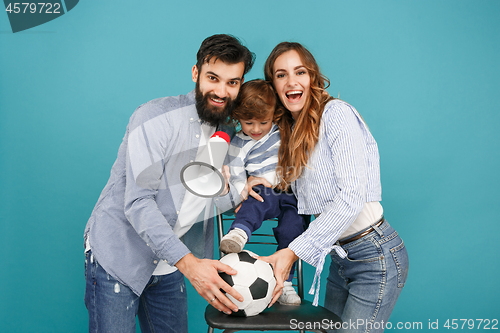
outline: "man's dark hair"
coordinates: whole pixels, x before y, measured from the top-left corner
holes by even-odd
[[[215,58],[215,60],[220,60],[225,63],[232,64],[236,64],[242,62],[244,63],[244,71],[243,75],[247,74],[253,66],[255,59],[255,54],[249,51],[247,47],[243,46],[240,40],[233,36],[225,34],[218,34],[206,38],[202,43],[197,54],[197,65],[198,71],[201,71],[202,63],[209,63],[210,59]]]

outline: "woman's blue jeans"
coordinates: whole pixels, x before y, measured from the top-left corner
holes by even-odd
[[[339,316],[343,322],[343,326],[336,332],[383,332],[388,320],[407,278],[409,263],[407,252],[404,244],[397,232],[385,221],[378,227],[374,227],[374,231],[359,239],[348,243],[341,247],[347,252],[347,257],[342,260],[334,251],[331,255],[332,260],[326,288],[325,307]],[[357,236],[353,235],[348,238]]]
[[[132,290],[115,279],[104,270],[95,259],[90,252],[86,252],[85,262],[85,273],[86,281],[85,302],[89,315],[89,332],[124,333],[136,333],[136,315],[139,320],[141,332],[170,332],[174,333],[187,332],[187,297],[184,276],[178,271],[164,276],[152,276],[141,296],[137,296]]]

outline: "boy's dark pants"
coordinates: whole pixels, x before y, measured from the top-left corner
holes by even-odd
[[[260,227],[264,220],[275,218],[279,219],[277,227],[273,228],[273,232],[278,244],[277,250],[285,248],[298,236],[304,232],[310,223],[310,215],[302,215],[298,214],[297,205],[297,199],[293,193],[283,192],[276,191],[262,185],[258,185],[253,189],[263,197],[264,202],[259,201],[250,196],[242,204],[230,229],[239,228],[245,231],[249,239],[252,233]],[[288,282],[293,276],[295,268],[295,263],[291,270]]]

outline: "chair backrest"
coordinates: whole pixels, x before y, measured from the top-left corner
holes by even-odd
[[[270,308],[255,316],[245,317],[229,316],[219,311],[211,305],[207,305],[205,312],[205,319],[207,323],[209,333],[213,333],[215,328],[225,330],[225,332],[248,331],[288,331],[292,330],[305,332],[304,328],[292,328],[291,324],[294,320],[299,323],[318,323],[326,321],[332,324],[341,324],[340,318],[332,312],[321,306],[313,306],[311,302],[303,298],[303,268],[302,261],[298,260],[295,271],[296,285],[298,293],[302,300],[300,306],[292,306],[280,304],[277,302]],[[265,221],[257,233],[252,234],[251,241],[247,243],[249,250],[263,256],[272,254],[276,251],[274,235],[271,228],[277,224],[273,221],[269,222]],[[217,209],[217,227],[219,242],[220,243],[225,231],[229,229],[231,223],[234,219],[234,215],[230,214],[223,214]],[[322,328],[307,330],[309,331],[326,333],[326,329]],[[268,248],[269,252],[265,251],[264,247]],[[256,250],[250,247],[258,247]],[[221,258],[224,253],[220,253]]]
[[[277,242],[272,232],[272,227],[277,226],[277,219],[270,219],[265,221],[257,232],[252,234],[252,236],[245,246],[245,248],[260,255],[270,255],[276,251]],[[234,220],[234,214],[230,213],[221,213],[220,210],[216,207],[217,231],[219,245],[222,238],[225,234]],[[303,264],[301,258],[296,262],[296,266],[293,285],[297,287],[297,293],[302,300],[304,295],[303,290]],[[222,258],[225,254],[219,251],[219,258]],[[268,249],[265,249],[260,245],[266,245]]]

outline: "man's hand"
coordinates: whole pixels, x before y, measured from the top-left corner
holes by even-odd
[[[223,165],[222,168],[221,172],[224,178],[225,182],[225,187],[224,191],[220,194],[220,196],[224,196],[225,195],[229,192],[229,188],[230,172],[229,168],[227,165]]]
[[[235,208],[234,213],[237,214],[239,210],[240,209],[242,204],[241,203]]]
[[[273,297],[269,305],[269,307],[273,305],[277,300],[281,294],[284,286],[284,282],[289,276],[291,268],[294,262],[299,258],[292,250],[288,248],[277,251],[273,255],[265,257],[257,257],[260,259],[271,264],[273,267],[274,274],[276,279],[276,286],[273,292]]]
[[[262,197],[253,190],[253,187],[257,185],[263,185],[266,187],[272,187],[272,186],[265,178],[259,177],[249,176],[251,177],[248,177],[246,185],[241,194],[242,200],[247,200],[248,196],[249,195],[253,197],[257,200],[261,202],[263,202],[264,201]]]
[[[193,254],[189,253],[180,260],[175,265],[179,270],[190,282],[199,294],[215,308],[228,314],[231,314],[231,311],[238,312],[238,307],[231,302],[221,291],[221,289],[239,301],[243,301],[243,297],[233,288],[226,283],[218,274],[218,270],[231,275],[238,273],[229,266],[222,263],[216,260],[202,259],[196,258]]]

